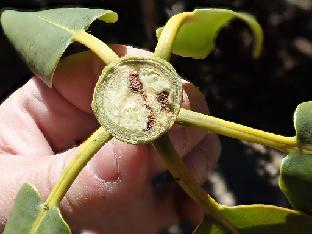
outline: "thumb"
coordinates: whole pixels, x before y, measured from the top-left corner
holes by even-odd
[[[106,226],[110,225],[114,225],[114,220],[117,213],[122,212],[126,204],[139,203],[136,200],[150,182],[149,167],[150,163],[149,150],[149,146],[137,146],[127,145],[115,140],[111,140],[99,151],[83,170],[79,175],[67,193],[61,204],[62,214],[73,230],[79,230],[83,228],[93,228],[102,229]],[[44,200],[48,197],[49,192],[57,181],[65,167],[71,159],[77,148],[73,148],[63,153],[57,155],[45,157],[22,157],[13,155],[9,157],[1,157],[0,169],[4,179],[0,180],[0,191],[7,191],[0,194],[1,220],[4,223],[11,207],[12,201],[22,184],[27,181],[34,185],[39,191]],[[110,214],[112,210],[114,210],[114,214]],[[36,166],[34,168],[34,162],[36,162]]]

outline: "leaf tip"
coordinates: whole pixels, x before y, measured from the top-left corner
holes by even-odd
[[[257,33],[255,33],[255,36],[253,50],[252,55],[253,59],[257,59],[261,56],[263,48],[263,42],[264,38],[262,29],[260,25],[259,26]]]
[[[118,21],[118,14],[116,12],[109,10],[108,10],[102,14],[98,19],[99,19],[107,23],[116,23],[114,22]]]
[[[254,16],[248,13],[242,12],[241,12],[237,14],[237,17],[245,21],[250,28],[254,36],[254,38],[252,56],[254,59],[258,59],[260,56],[262,52],[263,46],[264,37],[262,27]]]
[[[13,10],[3,9],[0,11],[0,20],[2,28],[4,29],[4,28],[6,24],[7,18],[9,15],[9,13]]]

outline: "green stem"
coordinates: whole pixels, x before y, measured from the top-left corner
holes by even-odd
[[[220,210],[222,207],[212,198],[206,192],[198,183],[192,175],[189,169],[185,165],[175,149],[167,133],[165,134],[153,142],[154,147],[159,153],[166,165],[168,169],[175,179],[184,190],[197,204],[203,208],[207,216],[213,219],[223,226],[232,233],[237,234],[238,233],[231,223],[229,223],[225,216],[224,216]]]
[[[119,56],[108,46],[103,42],[97,38],[90,34],[89,34],[83,30],[79,30],[81,31],[72,31],[73,36],[75,40],[83,44],[90,49],[102,59],[106,65],[115,62],[119,60]]]
[[[118,61],[119,59],[118,55],[109,47],[103,42],[97,38],[83,30],[74,30],[66,27],[66,26],[53,22],[50,20],[40,16],[36,16],[40,19],[65,31],[66,31],[72,35],[72,39],[83,44],[90,49],[102,59],[106,65]]]
[[[165,60],[169,61],[172,49],[177,33],[180,28],[184,23],[193,13],[189,12],[185,12],[181,13],[171,17],[166,24],[163,29],[160,35],[157,45],[155,49],[154,56],[161,58]]]
[[[40,226],[49,209],[54,206],[59,207],[60,202],[76,178],[83,168],[90,160],[99,149],[107,142],[113,137],[101,127],[91,135],[80,147],[65,169],[61,176],[57,182],[54,186],[45,203],[36,218],[29,233],[32,234],[36,234],[38,229]]]
[[[312,152],[312,147],[307,145],[298,145],[297,142],[296,137],[287,137],[270,133],[260,130],[255,129],[231,122],[220,119],[212,116],[206,115],[188,110],[181,108],[178,116],[177,117],[176,123],[184,125],[188,125],[197,127],[208,130],[212,132],[230,137],[257,143],[288,153],[292,151],[296,151],[299,149],[305,152]]]

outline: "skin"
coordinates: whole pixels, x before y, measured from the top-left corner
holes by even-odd
[[[84,52],[77,55],[71,56],[62,61],[55,72],[52,89],[45,86],[41,80],[35,77],[15,92],[0,105],[0,191],[6,191],[0,193],[0,231],[2,231],[17,192],[22,184],[27,181],[33,184],[39,191],[43,198],[46,198],[62,171],[81,142],[85,140],[99,125],[92,113],[90,106],[94,86],[103,66],[100,60],[90,52]],[[174,183],[170,182],[156,186],[152,184],[153,179],[165,171],[165,167],[150,145],[129,145],[113,139],[102,148],[83,170],[67,193],[61,204],[62,214],[75,234],[85,230],[92,230],[98,233],[111,234],[155,234],[164,228],[183,220],[196,224],[202,219],[202,212]],[[175,126],[169,133],[178,151],[193,172],[199,182],[203,182],[207,174],[218,158],[220,151],[219,140],[215,134],[208,134],[190,127]],[[184,81],[183,107],[192,109],[199,112],[207,113],[207,106],[202,95],[192,84]],[[127,55],[138,55],[149,56],[150,52],[119,45],[112,45],[113,49],[121,56]]]

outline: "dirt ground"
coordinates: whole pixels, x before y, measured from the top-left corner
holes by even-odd
[[[2,0],[0,7],[12,7],[24,9],[43,8],[80,4],[84,6],[105,8],[114,10],[120,14],[119,22],[114,25],[104,25],[96,22],[91,29],[94,34],[106,42],[128,44],[149,49],[153,49],[155,45],[155,36],[154,29],[164,24],[170,15],[183,11],[190,11],[197,7],[224,7],[236,10],[248,12],[255,16],[263,27],[265,37],[263,55],[257,60],[252,60],[250,54],[252,35],[244,23],[235,21],[222,31],[217,40],[217,50],[205,60],[196,60],[174,56],[172,61],[177,70],[184,78],[193,82],[205,93],[212,115],[249,126],[276,133],[290,136],[294,135],[292,116],[297,105],[304,101],[312,100],[312,0],[240,0],[172,1],[168,0],[150,1],[141,0],[131,1],[75,1],[65,0],[61,1],[45,0],[22,1]],[[282,156],[279,152],[260,146],[227,138],[221,137],[223,148],[222,156],[216,168],[210,176],[206,184],[207,189],[222,203],[230,205],[260,203],[288,206],[286,199],[279,191],[277,185],[277,177]],[[2,100],[17,87],[25,83],[31,74],[1,33],[0,35],[0,69],[1,73],[0,88],[0,100]],[[78,47],[71,47],[67,53],[75,51]],[[184,232],[188,233],[185,227]]]

